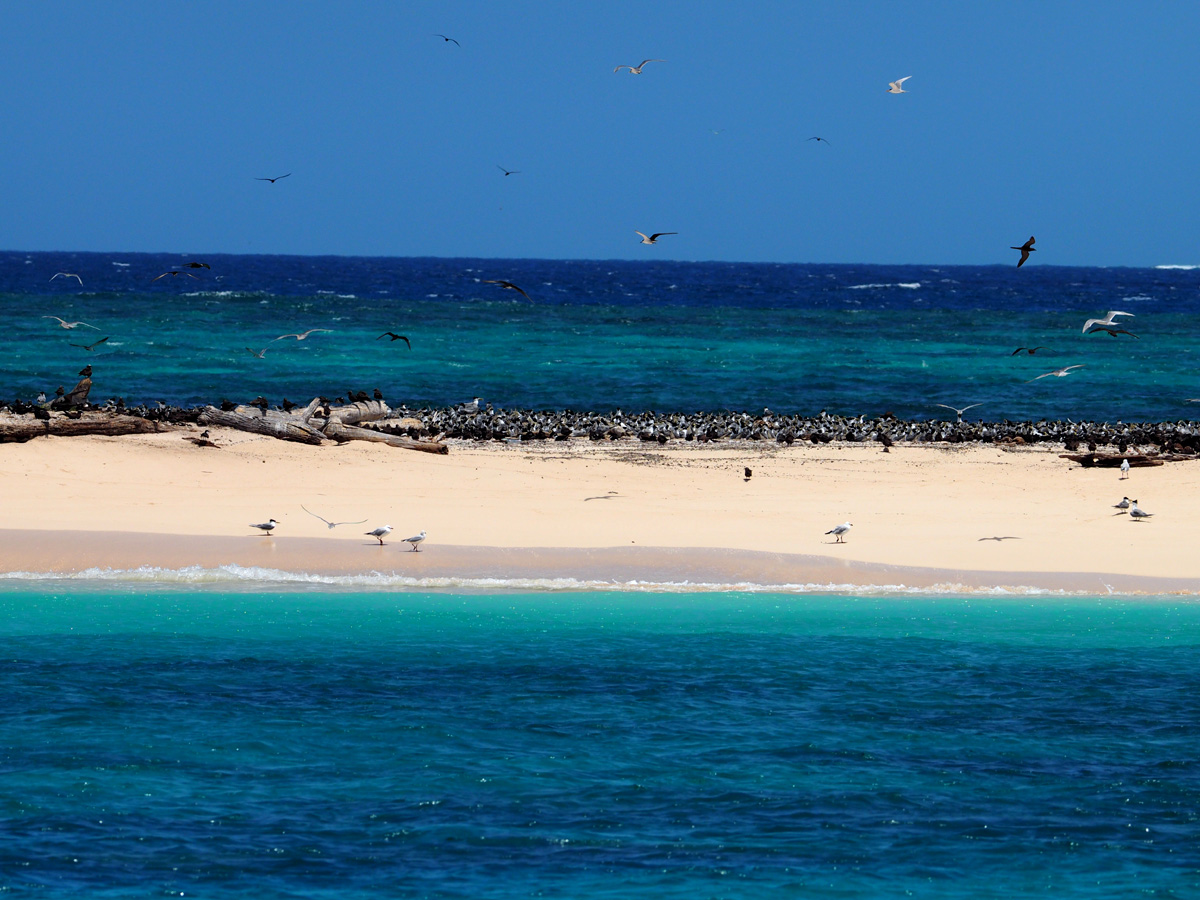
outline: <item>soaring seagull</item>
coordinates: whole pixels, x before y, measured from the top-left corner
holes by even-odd
[[[1033,235],[1023,245],[1010,247],[1010,249],[1015,249],[1021,251],[1021,255],[1017,265],[1018,269],[1028,260],[1030,252],[1035,252],[1036,248],[1032,246],[1036,241]]]
[[[42,318],[48,318],[57,320],[60,326],[65,329],[73,329],[79,326],[88,327],[99,331],[99,327],[91,325],[82,321],[68,322],[60,317],[52,315],[43,315]]]
[[[982,405],[982,403],[976,403],[960,409],[955,407],[944,404],[933,404],[936,406],[952,410],[952,411],[956,412],[958,424],[962,422],[962,417],[963,413],[972,408]]]
[[[1134,314],[1118,311],[1108,311],[1103,319],[1090,319],[1085,322],[1081,333],[1086,334],[1101,332],[1106,332],[1115,337],[1119,333],[1128,334],[1136,338],[1137,336],[1126,330],[1122,324],[1114,321],[1116,316],[1127,316],[1134,317]]]
[[[1056,369],[1038,376],[1025,382],[1027,384],[1040,379],[1051,376],[1060,377],[1065,377],[1073,370],[1084,367],[1084,365],[1078,364]]]
[[[668,235],[679,234],[675,232],[668,232],[654,233],[648,236],[639,231],[635,230],[635,233],[640,235],[642,239],[640,243],[647,244],[652,244],[656,243],[658,238],[664,235]]]
[[[314,328],[315,329],[310,329],[303,333],[295,334],[285,334],[273,339],[272,343],[287,338],[294,338],[300,341],[305,340],[310,334],[319,332],[328,333],[332,331],[328,329]]]
[[[906,81],[913,76],[906,76],[894,82],[889,82],[889,88],[887,92],[895,94],[907,92],[900,86]]]
[[[622,69],[628,69],[630,73],[636,75],[641,74],[643,67],[649,62],[666,61],[661,59],[645,59],[637,67],[626,65],[620,65],[614,68],[614,73],[619,71]]]
[[[76,278],[80,285],[82,286],[82,281],[81,277],[77,274],[73,273],[59,272],[52,276],[51,281],[58,277]]]
[[[301,504],[303,510],[310,515],[317,518],[326,524],[329,529],[333,529],[339,525],[350,524],[361,524],[368,520],[360,520],[352,522],[333,522],[322,517],[317,514],[313,513]]]

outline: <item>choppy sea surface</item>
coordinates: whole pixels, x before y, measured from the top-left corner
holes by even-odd
[[[379,388],[393,407],[447,406],[479,396],[499,407],[676,412],[731,410],[875,415],[888,411],[913,420],[948,415],[933,404],[978,405],[967,417],[1004,420],[1172,421],[1195,417],[1200,393],[1195,336],[1200,320],[1200,269],[1188,265],[1141,269],[1117,268],[904,266],[674,262],[502,260],[1,252],[0,257],[0,399],[29,398],[73,385],[83,364],[94,365],[92,400],[187,405],[264,396],[274,403]],[[1084,321],[1111,310],[1132,313],[1122,322],[1138,337],[1080,334]],[[1061,378],[1036,376],[1071,364],[1084,366]],[[514,282],[532,298],[487,282],[491,278]],[[68,331],[44,315],[88,323]],[[325,328],[302,341],[275,337]],[[413,346],[383,338],[385,330],[406,336]],[[1043,347],[1034,355],[1011,355],[1017,347]],[[194,259],[212,267],[179,270]]]
[[[1200,604],[1178,598],[1012,598],[748,594],[366,592],[42,583],[8,586],[0,594],[0,810],[0,891],[16,897],[659,898],[966,898],[1198,896],[1200,874]]]

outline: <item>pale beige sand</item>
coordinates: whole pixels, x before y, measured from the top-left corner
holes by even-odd
[[[199,448],[181,438],[186,431],[115,438],[48,438],[0,446],[5,501],[0,511],[0,571],[79,571],[93,567],[244,565],[326,573],[397,572],[425,578],[554,577],[602,580],[783,583],[1026,585],[1094,590],[1200,590],[1200,462],[1134,469],[1125,481],[1112,469],[1085,469],[1058,457],[1058,451],[969,446],[898,446],[883,454],[878,445],[670,444],[621,443],[453,444],[449,456],[436,456],[363,443],[311,447],[212,428],[221,450]],[[1155,516],[1136,524],[1110,507],[1127,493]],[[254,536],[246,525],[274,516],[282,522],[272,538]],[[396,526],[386,548],[361,534],[381,523]],[[400,539],[423,529],[430,534],[420,553],[410,553]],[[855,525],[843,545],[822,533],[846,519]],[[369,520],[331,530],[301,509],[301,504],[331,520]],[[1008,534],[1019,540],[979,541]]]

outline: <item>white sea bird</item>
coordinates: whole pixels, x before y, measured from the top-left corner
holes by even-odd
[[[944,404],[933,404],[936,406],[948,409],[957,413],[957,422],[961,423],[963,413],[972,408],[982,405],[982,403],[976,403],[960,409],[955,407]]]
[[[906,81],[913,76],[906,76],[894,82],[889,82],[889,88],[887,92],[895,94],[907,92],[900,86]]]
[[[1116,316],[1127,316],[1134,317],[1134,314],[1118,311],[1108,311],[1103,319],[1099,319],[1095,318],[1087,320],[1084,324],[1082,330],[1082,334],[1108,330],[1115,324],[1120,324],[1113,321]]]
[[[852,528],[852,524],[849,522],[845,522],[824,533],[827,535],[834,534],[836,542],[844,542],[843,536]]]
[[[1129,514],[1133,519],[1135,521],[1141,521],[1154,515],[1146,512],[1138,507],[1138,500],[1132,500]]]
[[[278,522],[273,518],[270,518],[267,523],[251,524],[250,527],[261,530],[264,534],[268,534],[277,526]]]
[[[57,320],[61,327],[65,329],[73,329],[79,326],[88,327],[99,331],[99,327],[91,325],[82,321],[68,322],[60,317],[52,315],[43,315],[42,318],[48,318]]]
[[[1128,478],[1128,474],[1130,469],[1130,465],[1128,459],[1122,459],[1120,466],[1121,475],[1120,478],[1123,479]]]
[[[419,534],[405,539],[404,542],[410,543],[413,551],[418,551],[418,546],[426,537],[426,531],[422,530]]]
[[[301,504],[303,510],[310,515],[317,518],[326,524],[329,529],[333,529],[339,525],[350,524],[361,524],[367,520],[362,520],[342,522],[333,522],[310,511]]]
[[[650,62],[665,62],[665,60],[659,59],[647,59],[642,61],[642,63],[637,66],[621,65],[614,68],[614,73],[619,71],[622,69],[628,69],[630,73],[636,75],[641,74],[643,67]]]
[[[482,398],[476,397],[469,402],[464,403],[459,406],[459,410],[466,413],[475,413],[479,411],[483,403]]]
[[[287,338],[294,338],[300,341],[305,340],[310,334],[319,332],[328,333],[332,331],[330,329],[314,328],[302,333],[296,334],[285,334],[273,339],[273,342]]]
[[[1051,376],[1062,377],[1069,375],[1071,371],[1079,368],[1083,368],[1084,364],[1078,364],[1061,368],[1045,373],[1025,382],[1027,384],[1040,379]]]
[[[1113,505],[1112,507],[1122,511],[1116,514],[1124,514],[1125,511],[1128,510],[1131,504],[1130,498],[1124,496],[1119,503]]]
[[[50,280],[51,281],[58,277],[76,278],[80,285],[82,286],[82,281],[81,277],[77,274],[73,273],[59,272],[54,275]]]
[[[383,538],[390,533],[394,528],[390,525],[384,525],[364,534],[378,538],[381,547],[384,543]]]
[[[639,231],[635,230],[634,232],[642,237],[641,243],[646,244],[652,244],[656,243],[658,238],[665,235],[679,234],[674,232],[667,232],[655,233],[649,236]]]

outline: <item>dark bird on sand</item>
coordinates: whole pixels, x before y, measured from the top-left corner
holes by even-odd
[[[253,180],[260,180],[267,181],[273,183],[283,178],[289,177],[291,173],[290,173],[272,178],[256,178]]]
[[[1011,249],[1021,250],[1021,256],[1016,266],[1019,267],[1027,261],[1031,252],[1036,252],[1033,246],[1035,239],[1032,235],[1023,245],[1010,247]]]
[[[1037,351],[1047,349],[1042,346],[1028,348],[1020,347],[1013,351],[1010,355],[1014,356],[1024,352],[1030,355],[1034,355]]]
[[[109,336],[104,336],[91,344],[83,345],[70,343],[70,346],[78,347],[90,352],[94,350],[95,347],[109,340]]]
[[[393,342],[397,340],[403,340],[410,350],[411,348],[411,342],[406,336],[400,335],[393,332],[387,331],[377,337],[376,341],[386,336],[390,338],[390,342]]]
[[[437,36],[443,38],[444,42],[452,42],[461,47],[461,44],[457,40],[448,37],[443,34],[435,34],[432,36]]]
[[[503,280],[483,280],[483,283],[499,284],[502,288],[516,291],[531,301],[532,299],[523,289],[511,282]]]
[[[752,476],[752,470],[748,467],[744,467],[744,480],[749,481]]]

